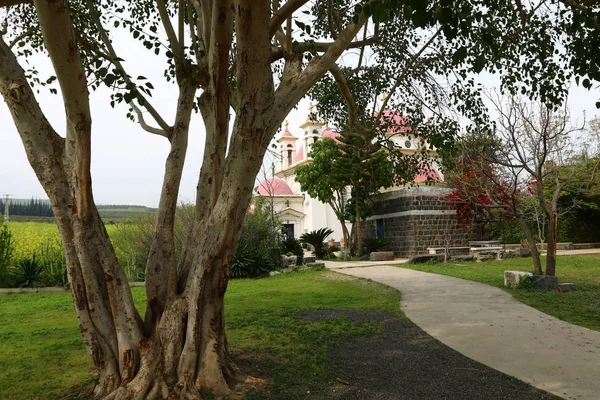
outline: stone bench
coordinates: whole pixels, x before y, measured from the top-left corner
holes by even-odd
[[[482,259],[489,258],[485,256],[492,256],[496,258],[494,259],[500,260],[503,251],[503,247],[488,247],[470,247],[470,254],[474,256],[476,260],[481,261]]]
[[[530,272],[516,271],[504,271],[504,285],[508,287],[514,288],[518,286],[520,281],[525,277],[531,278],[534,275]]]
[[[449,256],[458,255],[468,255],[469,253],[470,248],[468,247],[449,247],[447,248]],[[426,249],[430,255],[441,254],[443,255],[445,253],[446,249],[445,247],[430,247]]]
[[[379,252],[371,252],[370,255],[370,261],[393,261],[395,257],[394,256],[394,252],[392,251],[381,251]]]

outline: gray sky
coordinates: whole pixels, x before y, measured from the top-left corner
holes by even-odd
[[[100,90],[91,94],[93,126],[92,147],[92,171],[94,194],[97,204],[131,204],[155,207],[158,203],[164,163],[168,150],[168,143],[166,139],[145,132],[135,123],[126,118],[127,107],[122,105],[112,109],[109,104],[109,94],[107,90]],[[23,147],[6,106],[3,102],[0,106],[0,194],[10,194],[15,198],[47,197],[27,161]],[[144,75],[149,78],[156,88],[152,102],[168,122],[172,121],[175,106],[176,94],[174,86],[164,83],[162,63],[153,68],[158,62],[144,51],[123,48],[117,51],[136,61],[127,72],[132,76]],[[181,186],[180,201],[193,201],[203,150],[204,131],[200,115],[194,115],[192,123],[188,152]],[[600,92],[597,88],[591,91],[573,87],[570,99],[571,116],[574,122],[583,120],[583,110],[587,111],[588,121],[596,115],[595,103],[600,97]],[[59,134],[64,135],[65,118],[60,95],[51,95],[46,88],[40,88],[38,99],[48,118]],[[308,100],[303,100],[288,117],[290,130],[296,137],[301,133],[297,126],[305,121],[308,114]],[[50,70],[47,57],[38,57],[32,60],[41,72],[41,78],[48,78]],[[486,78],[487,83],[494,81]]]
[[[132,204],[156,207],[159,199],[164,163],[169,147],[166,139],[143,131],[138,124],[126,119],[127,106],[123,105],[111,109],[108,89],[91,93],[91,106],[93,123],[92,132],[92,173],[94,194],[97,204]],[[10,194],[15,198],[47,197],[28,163],[24,149],[5,102],[0,103],[0,195]],[[193,115],[190,137],[180,196],[180,201],[193,201],[203,152],[204,129],[200,115]],[[164,83],[162,65],[154,69],[146,68],[128,73],[133,76],[143,75],[150,78],[156,89],[151,102],[162,114],[169,124],[173,119],[177,95],[174,85]],[[48,118],[58,133],[64,136],[65,118],[60,95],[51,95],[47,88],[41,88],[37,98]],[[308,100],[303,100],[298,109],[289,116],[290,130],[303,122],[308,114]],[[130,55],[137,60],[135,66],[156,64],[151,55],[147,61],[145,52]],[[33,61],[41,71],[50,71],[47,60],[37,56]]]

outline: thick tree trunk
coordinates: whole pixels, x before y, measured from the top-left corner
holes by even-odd
[[[176,60],[180,96],[174,125],[166,132],[166,123],[161,125],[172,146],[166,164],[155,235],[147,266],[147,312],[144,322],[136,310],[126,277],[118,262],[93,200],[90,169],[91,157],[91,122],[86,77],[66,1],[33,0],[47,50],[54,67],[63,97],[67,123],[66,138],[57,134],[44,116],[17,60],[0,35],[0,92],[7,103],[31,164],[52,205],[65,248],[68,277],[81,333],[99,377],[94,395],[107,399],[200,399],[203,389],[220,396],[229,394],[236,371],[228,355],[223,307],[231,262],[235,254],[243,220],[249,204],[255,180],[269,142],[287,114],[342,53],[365,22],[361,16],[358,24],[350,24],[322,56],[313,58],[303,70],[298,57],[290,55],[277,91],[274,87],[271,65],[270,2],[225,1],[202,4],[203,21],[206,26],[204,48],[207,54],[197,76],[205,85],[199,104],[206,127],[205,153],[199,180],[195,217],[178,266],[175,261],[172,229],[195,89],[188,81],[188,65]],[[235,31],[236,83],[232,89],[229,72]],[[236,119],[230,138],[229,117],[233,106]],[[184,45],[170,36],[170,45]]]

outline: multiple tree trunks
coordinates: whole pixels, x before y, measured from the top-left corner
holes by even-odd
[[[128,283],[94,204],[90,170],[92,130],[86,76],[79,53],[77,39],[66,2],[35,0],[34,4],[43,36],[63,97],[67,121],[66,136],[59,135],[45,117],[14,54],[0,35],[0,92],[7,103],[31,164],[51,203],[65,248],[69,282],[82,337],[99,376],[94,395],[108,399],[164,399],[174,394],[183,399],[199,399],[204,389],[218,396],[229,394],[235,382],[236,370],[228,354],[224,316],[224,296],[244,217],[250,202],[254,183],[269,143],[286,116],[312,85],[324,74],[347,47],[365,22],[351,23],[321,57],[313,59],[304,70],[290,46],[284,73],[276,91],[271,67],[272,35],[270,26],[283,16],[282,22],[303,3],[290,1],[277,16],[271,16],[270,3],[220,1],[195,11],[204,13],[204,36],[205,57],[198,60],[197,73],[190,75],[190,66],[179,56],[183,37],[177,38],[168,16],[163,21],[173,54],[179,93],[174,124],[168,125],[147,102],[145,107],[161,128],[153,128],[140,121],[145,130],[166,138],[170,146],[156,220],[156,229],[146,268],[146,312],[143,318],[136,309]],[[196,94],[200,88],[202,92],[198,100],[206,131],[204,158],[199,177],[195,216],[179,262],[176,261],[173,231],[181,175],[186,154],[190,120]],[[229,78],[234,31],[236,36],[235,93],[231,89]],[[230,132],[229,116],[233,107],[236,117]],[[165,1],[156,1],[159,12],[165,13]],[[114,57],[114,49],[106,39],[106,52]],[[97,28],[103,33],[100,19],[96,17]]]

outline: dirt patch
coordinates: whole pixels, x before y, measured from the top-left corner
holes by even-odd
[[[363,337],[339,345],[330,354],[330,369],[334,377],[330,386],[321,394],[321,398],[357,400],[362,399],[390,400],[395,399],[515,399],[526,400],[559,399],[557,397],[535,388],[518,380],[472,360],[453,350],[433,338],[409,320],[399,318],[391,314],[372,310],[313,310],[305,312],[305,318],[310,321],[316,321],[332,318],[344,317],[357,322],[373,321],[382,325],[382,332],[372,337]]]
[[[348,281],[357,280],[357,278],[347,275],[329,271],[325,272],[320,276],[326,279],[337,281]]]

